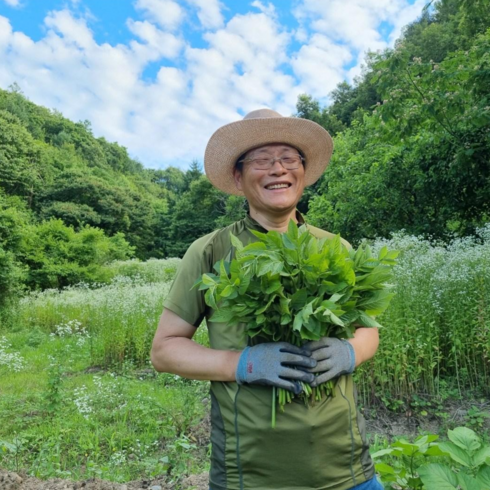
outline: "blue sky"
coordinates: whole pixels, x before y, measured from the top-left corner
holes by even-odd
[[[0,88],[5,89],[15,81],[25,95],[34,102],[59,111],[72,120],[91,120],[94,134],[120,143],[146,166],[155,168],[173,165],[185,168],[194,160],[202,161],[207,140],[218,127],[238,119],[251,110],[269,106],[284,115],[293,115],[298,94],[308,93],[328,105],[328,94],[343,80],[351,82],[360,74],[365,53],[391,47],[405,25],[420,16],[425,0],[278,0],[270,2],[251,0],[0,0]]]

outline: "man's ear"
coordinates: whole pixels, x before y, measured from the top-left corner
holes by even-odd
[[[236,188],[241,191],[242,191],[242,171],[241,173],[238,169],[234,168],[233,170],[233,174],[235,182]]]

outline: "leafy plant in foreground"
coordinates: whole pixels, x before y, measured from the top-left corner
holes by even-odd
[[[398,252],[382,248],[377,257],[372,256],[369,246],[349,251],[341,242],[340,237],[318,239],[311,235],[306,226],[299,227],[290,220],[287,233],[251,231],[259,240],[246,246],[235,236],[231,236],[232,245],[236,250],[236,256],[230,263],[223,260],[215,265],[216,274],[205,274],[194,284],[201,290],[206,290],[205,301],[215,311],[210,320],[216,322],[225,322],[230,325],[246,324],[246,334],[253,338],[259,338],[263,341],[286,341],[299,346],[309,340],[317,340],[325,336],[341,338],[352,338],[356,326],[375,327],[381,326],[374,318],[386,309],[393,295],[387,286]],[[323,394],[330,395],[334,383],[328,382],[312,390],[308,385],[304,386],[304,399],[320,399]],[[290,401],[290,393],[279,390],[279,403],[282,409],[286,401]]]
[[[480,438],[473,430],[463,427],[458,427],[448,431],[449,442],[437,442],[439,436],[435,435],[420,436],[412,443],[405,440],[400,440],[393,443],[387,448],[372,454],[373,459],[384,459],[379,463],[374,466],[384,482],[396,484],[395,488],[406,490],[436,489],[441,490],[490,490],[490,446],[483,444]],[[383,462],[389,457],[391,464]]]

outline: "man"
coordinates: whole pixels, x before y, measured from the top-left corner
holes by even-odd
[[[211,381],[211,449],[210,490],[273,489],[292,489],[373,490],[382,488],[376,480],[364,433],[364,422],[357,410],[351,373],[355,367],[373,356],[379,346],[377,329],[358,328],[350,341],[325,338],[299,348],[283,342],[250,345],[243,326],[234,327],[208,321],[210,349],[197,344],[191,340],[203,318],[209,318],[213,311],[205,304],[202,292],[191,286],[203,273],[212,271],[214,263],[224,258],[229,260],[234,256],[229,233],[235,234],[245,245],[257,239],[249,230],[285,232],[291,219],[298,223],[305,222],[295,208],[306,185],[311,185],[319,178],[328,164],[333,147],[330,135],[318,124],[304,119],[284,117],[268,108],[249,113],[243,120],[226,125],[216,131],[209,141],[205,155],[205,171],[212,184],[224,192],[245,196],[249,204],[250,214],[244,219],[194,241],[185,255],[165,303],[151,353],[152,362],[156,369],[186,377]],[[301,381],[313,385],[338,377],[334,395],[308,407],[297,400],[287,406],[285,412],[278,414],[276,428],[271,428],[270,419],[272,396],[270,386],[283,387],[298,394]],[[307,225],[310,232],[317,237],[334,236],[329,232]]]

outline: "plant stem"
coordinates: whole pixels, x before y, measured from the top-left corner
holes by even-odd
[[[271,427],[274,428],[275,428],[276,422],[276,388],[277,387],[273,386],[272,393],[272,414]]]

